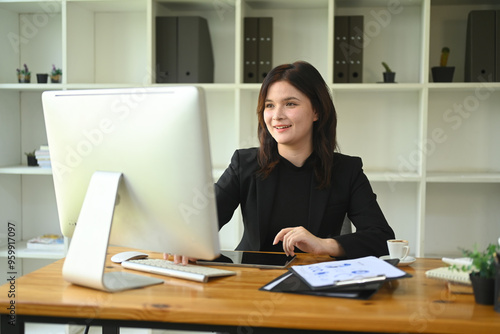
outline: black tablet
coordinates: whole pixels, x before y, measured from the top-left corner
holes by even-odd
[[[267,253],[259,252],[237,251],[220,251],[221,255],[217,258],[213,260],[197,260],[197,264],[237,266],[254,267],[260,268],[279,269],[286,268],[295,258],[295,256],[291,257],[283,253]]]

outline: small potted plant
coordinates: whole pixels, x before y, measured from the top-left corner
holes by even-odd
[[[383,71],[383,78],[385,83],[394,83],[395,81],[395,75],[396,73],[392,71],[390,67],[384,62],[382,62],[382,66],[384,67],[385,71],[384,73]]]
[[[441,51],[440,66],[432,67],[431,72],[432,70],[432,77],[434,82],[452,82],[455,68],[454,66],[447,66],[448,58],[449,58],[450,50],[448,47],[443,47]]]
[[[25,64],[24,64],[22,69],[16,69],[17,73],[18,81],[20,83],[30,83],[31,76],[31,72],[29,70],[28,66]]]
[[[454,267],[456,269],[470,272],[470,277],[473,289],[475,300],[477,304],[494,305],[494,293],[496,270],[495,259],[496,253],[500,253],[500,245],[489,244],[484,251],[479,251],[476,244],[473,250],[462,250],[463,255],[472,259],[472,264],[467,266],[463,266],[460,268]]]
[[[62,79],[62,71],[60,68],[56,68],[55,65],[52,65],[52,69],[50,74],[51,82],[52,83],[61,83]]]
[[[38,166],[38,163],[35,154],[35,150],[31,152],[25,152],[25,154],[27,157],[27,165],[30,166]]]
[[[48,79],[48,74],[46,73],[37,73],[36,76],[37,78],[37,82],[40,83],[47,83]]]

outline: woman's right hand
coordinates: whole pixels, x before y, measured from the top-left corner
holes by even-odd
[[[186,265],[191,261],[192,262],[196,262],[196,259],[185,256],[174,254],[173,255],[173,261],[175,264],[179,264]],[[163,257],[165,260],[169,260],[169,256],[172,254],[164,253],[163,252]]]

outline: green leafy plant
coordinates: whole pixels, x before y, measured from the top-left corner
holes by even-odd
[[[500,246],[493,244],[489,244],[484,251],[479,251],[476,244],[472,250],[468,250],[462,249],[463,255],[472,259],[472,264],[459,267],[455,265],[452,267],[457,270],[468,271],[475,273],[484,278],[494,278],[496,272],[495,263],[495,259],[496,253],[500,253]]]
[[[25,155],[28,157],[35,157],[35,154],[36,150],[31,151],[33,152],[25,152]]]
[[[25,64],[23,64],[23,68],[21,69],[16,69],[18,76],[20,75],[29,76],[31,75],[31,71],[30,73],[28,66]]]
[[[53,77],[57,76],[62,74],[62,70],[60,68],[56,68],[54,64],[52,66],[51,74],[49,74]]]
[[[447,47],[443,47],[441,51],[440,66],[442,67],[446,67],[447,65],[449,55],[450,51],[451,50]]]
[[[385,72],[391,73],[393,72],[389,66],[386,64],[388,63],[382,62],[382,66],[385,68]]]

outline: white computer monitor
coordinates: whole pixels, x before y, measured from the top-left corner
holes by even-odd
[[[152,251],[186,255],[190,257],[212,259],[219,254],[220,249],[204,95],[200,88],[189,86],[171,87],[54,91],[43,92],[42,99],[61,231],[66,236],[72,238],[62,273],[73,283],[105,290],[117,290],[103,280],[104,261],[102,248],[111,244]],[[95,278],[96,282],[88,284],[92,279],[84,276],[90,266],[96,266],[100,276]]]

